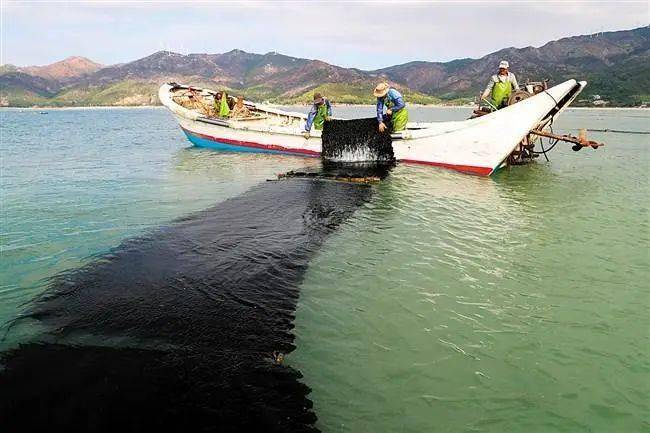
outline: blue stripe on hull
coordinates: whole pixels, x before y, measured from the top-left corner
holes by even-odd
[[[296,155],[295,153],[249,147],[224,143],[217,141],[211,140],[191,134],[190,132],[184,130],[188,140],[198,147],[206,148],[223,151],[238,152],[260,153],[279,154],[287,154]]]

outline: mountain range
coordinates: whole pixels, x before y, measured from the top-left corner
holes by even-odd
[[[164,82],[173,81],[206,87],[224,89],[252,100],[285,103],[308,102],[314,91],[319,91],[338,103],[372,103],[373,99],[371,90],[378,81],[386,80],[403,92],[407,100],[414,103],[460,103],[469,101],[483,89],[501,59],[508,59],[520,82],[549,79],[552,84],[571,78],[589,80],[588,94],[594,99],[607,100],[612,105],[639,105],[650,101],[650,27],[571,37],[550,42],[540,47],[506,48],[477,59],[468,58],[444,62],[417,61],[370,71],[336,66],[322,61],[288,56],[274,52],[263,54],[248,53],[237,49],[221,54],[183,54],[161,51],[131,62],[114,65],[102,65],[83,57],[73,57],[45,66],[17,67],[9,64],[0,66],[0,106],[82,106],[105,105],[157,105],[157,88]],[[586,95],[583,103],[591,103]]]

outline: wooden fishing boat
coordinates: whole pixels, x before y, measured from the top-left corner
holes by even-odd
[[[586,86],[586,82],[571,79],[490,114],[476,118],[462,121],[419,123],[409,123],[406,130],[392,134],[394,155],[398,161],[443,167],[479,175],[488,176],[507,163],[508,158],[517,150],[533,130],[540,131],[547,126],[569,105]],[[159,96],[161,103],[171,110],[190,141],[196,146],[235,151],[285,153],[309,156],[320,156],[322,143],[320,131],[312,131],[308,139],[301,134],[306,118],[305,114],[285,111],[247,101],[239,101],[237,114],[220,118],[213,107],[216,91],[171,83],[160,87]],[[234,98],[228,98],[231,106],[235,104]]]

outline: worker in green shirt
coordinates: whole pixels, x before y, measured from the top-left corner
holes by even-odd
[[[332,115],[332,110],[330,102],[327,98],[324,98],[321,93],[315,92],[313,98],[313,105],[308,115],[303,134],[308,139],[312,124],[316,130],[323,130],[324,122],[330,119]]]

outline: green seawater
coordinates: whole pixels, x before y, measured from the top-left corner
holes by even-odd
[[[650,272],[649,208],[650,134],[590,133],[592,139],[608,143],[603,149],[574,152],[560,144],[550,155],[551,161],[506,169],[487,179],[429,167],[398,165],[386,180],[375,186],[375,195],[332,235],[311,263],[302,286],[295,322],[296,350],[287,357],[287,363],[300,370],[319,419],[317,425],[323,432],[650,432],[649,288]],[[221,153],[191,148],[170,115],[163,109],[51,110],[46,116],[31,110],[0,110],[1,194],[0,330],[2,334],[59,271],[79,267],[128,238],[236,195],[282,171],[318,164],[319,160],[271,155]],[[567,110],[554,129],[575,134],[580,127],[650,132],[650,112],[642,110]],[[413,108],[412,120],[455,120],[467,117],[468,109]],[[0,345],[5,347],[27,340],[39,330],[28,325],[11,328]],[[338,107],[337,116],[372,116],[372,108]]]
[[[79,267],[120,244],[126,238],[141,235],[175,219],[235,196],[279,173],[319,162],[289,156],[253,154],[221,153],[191,147],[172,116],[163,108],[132,109],[30,110],[0,109],[0,349],[21,342],[37,332],[32,323],[6,331],[12,322],[47,285],[50,278],[61,272]]]

